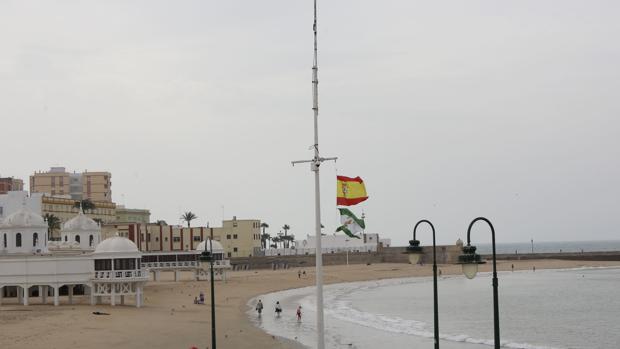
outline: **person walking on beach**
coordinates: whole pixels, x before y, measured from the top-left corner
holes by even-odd
[[[281,311],[282,313],[282,308],[279,302],[280,301],[277,301],[275,307],[276,316],[279,317],[280,317]]]
[[[300,321],[301,321],[302,314],[301,307],[302,309],[301,305],[299,306],[298,307],[296,312],[297,320]]]
[[[257,311],[259,316],[261,315],[263,307],[263,304],[261,300],[259,300],[256,306],[256,311]]]

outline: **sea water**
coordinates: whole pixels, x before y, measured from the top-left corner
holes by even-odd
[[[503,272],[499,274],[499,307],[502,347],[526,349],[620,348],[620,268],[588,268],[580,269]],[[433,298],[431,278],[406,278],[330,285],[325,287],[325,310],[326,348],[433,348]],[[481,273],[471,281],[461,276],[440,277],[438,285],[440,344],[443,349],[487,349],[493,347],[493,303],[490,273]],[[260,297],[265,305],[265,310],[260,318],[251,310],[247,313],[257,325],[268,333],[297,341],[308,347],[316,347],[315,289],[308,287],[269,294]],[[277,318],[271,308],[279,300],[284,309],[283,315]],[[298,305],[303,307],[302,321],[296,321],[295,310]],[[253,309],[256,298],[247,303]]]

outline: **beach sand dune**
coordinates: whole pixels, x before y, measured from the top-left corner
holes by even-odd
[[[79,304],[56,307],[40,304],[38,299],[31,298],[31,306],[26,307],[16,304],[6,304],[14,300],[5,299],[0,311],[0,348],[6,349],[21,348],[63,349],[68,348],[190,348],[194,346],[201,349],[211,347],[211,317],[209,299],[209,283],[204,281],[190,281],[191,274],[183,275],[186,281],[172,282],[172,275],[162,274],[164,281],[149,283],[145,290],[145,307],[139,309],[129,306],[90,306],[88,297],[75,297]],[[312,268],[305,268],[306,276],[298,279],[297,269],[248,271],[232,272],[227,282],[216,281],[216,321],[218,348],[300,348],[298,344],[270,336],[253,326],[247,317],[247,301],[252,297],[279,290],[309,286],[314,284],[314,273]],[[431,276],[431,265],[415,266],[404,264],[382,264],[364,265],[358,265],[325,267],[325,283],[334,283],[414,276]],[[620,262],[603,262],[535,260],[531,261],[500,261],[498,267],[502,270],[510,270],[513,263],[516,270],[524,269],[569,268],[599,266],[620,266]],[[460,274],[460,265],[441,265],[442,275]],[[202,291],[206,294],[207,305],[195,305],[192,300]],[[491,263],[481,266],[481,271],[490,271]],[[109,316],[94,315],[93,311],[108,312]],[[270,314],[272,305],[266,304],[265,314]]]

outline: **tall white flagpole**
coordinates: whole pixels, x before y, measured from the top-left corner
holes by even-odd
[[[312,83],[314,123],[314,158],[310,160],[293,161],[292,164],[303,163],[311,163],[311,169],[315,174],[315,208],[316,258],[316,294],[317,300],[316,304],[317,328],[317,349],[325,349],[324,330],[323,282],[322,248],[320,197],[320,173],[319,169],[322,162],[329,160],[337,160],[337,157],[327,158],[320,158],[318,136],[318,90],[317,29],[317,0],[314,0],[314,20],[313,24],[314,42],[314,51],[312,73]]]

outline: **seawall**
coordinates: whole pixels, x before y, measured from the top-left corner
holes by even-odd
[[[315,266],[315,255],[291,255],[289,256],[269,256],[234,258],[230,259],[234,270],[263,269],[308,268]],[[543,259],[598,261],[620,261],[620,251],[607,252],[561,253],[497,254],[497,260],[520,260]],[[376,252],[348,252],[348,264],[403,263],[408,263],[408,258],[405,247],[383,248]],[[461,252],[461,247],[454,245],[448,246],[437,246],[437,264],[452,264],[456,263]],[[347,253],[330,253],[323,255],[323,265],[343,265],[347,263]],[[421,262],[425,264],[432,263],[432,247],[424,246]],[[483,258],[491,260],[492,256],[484,253]]]

